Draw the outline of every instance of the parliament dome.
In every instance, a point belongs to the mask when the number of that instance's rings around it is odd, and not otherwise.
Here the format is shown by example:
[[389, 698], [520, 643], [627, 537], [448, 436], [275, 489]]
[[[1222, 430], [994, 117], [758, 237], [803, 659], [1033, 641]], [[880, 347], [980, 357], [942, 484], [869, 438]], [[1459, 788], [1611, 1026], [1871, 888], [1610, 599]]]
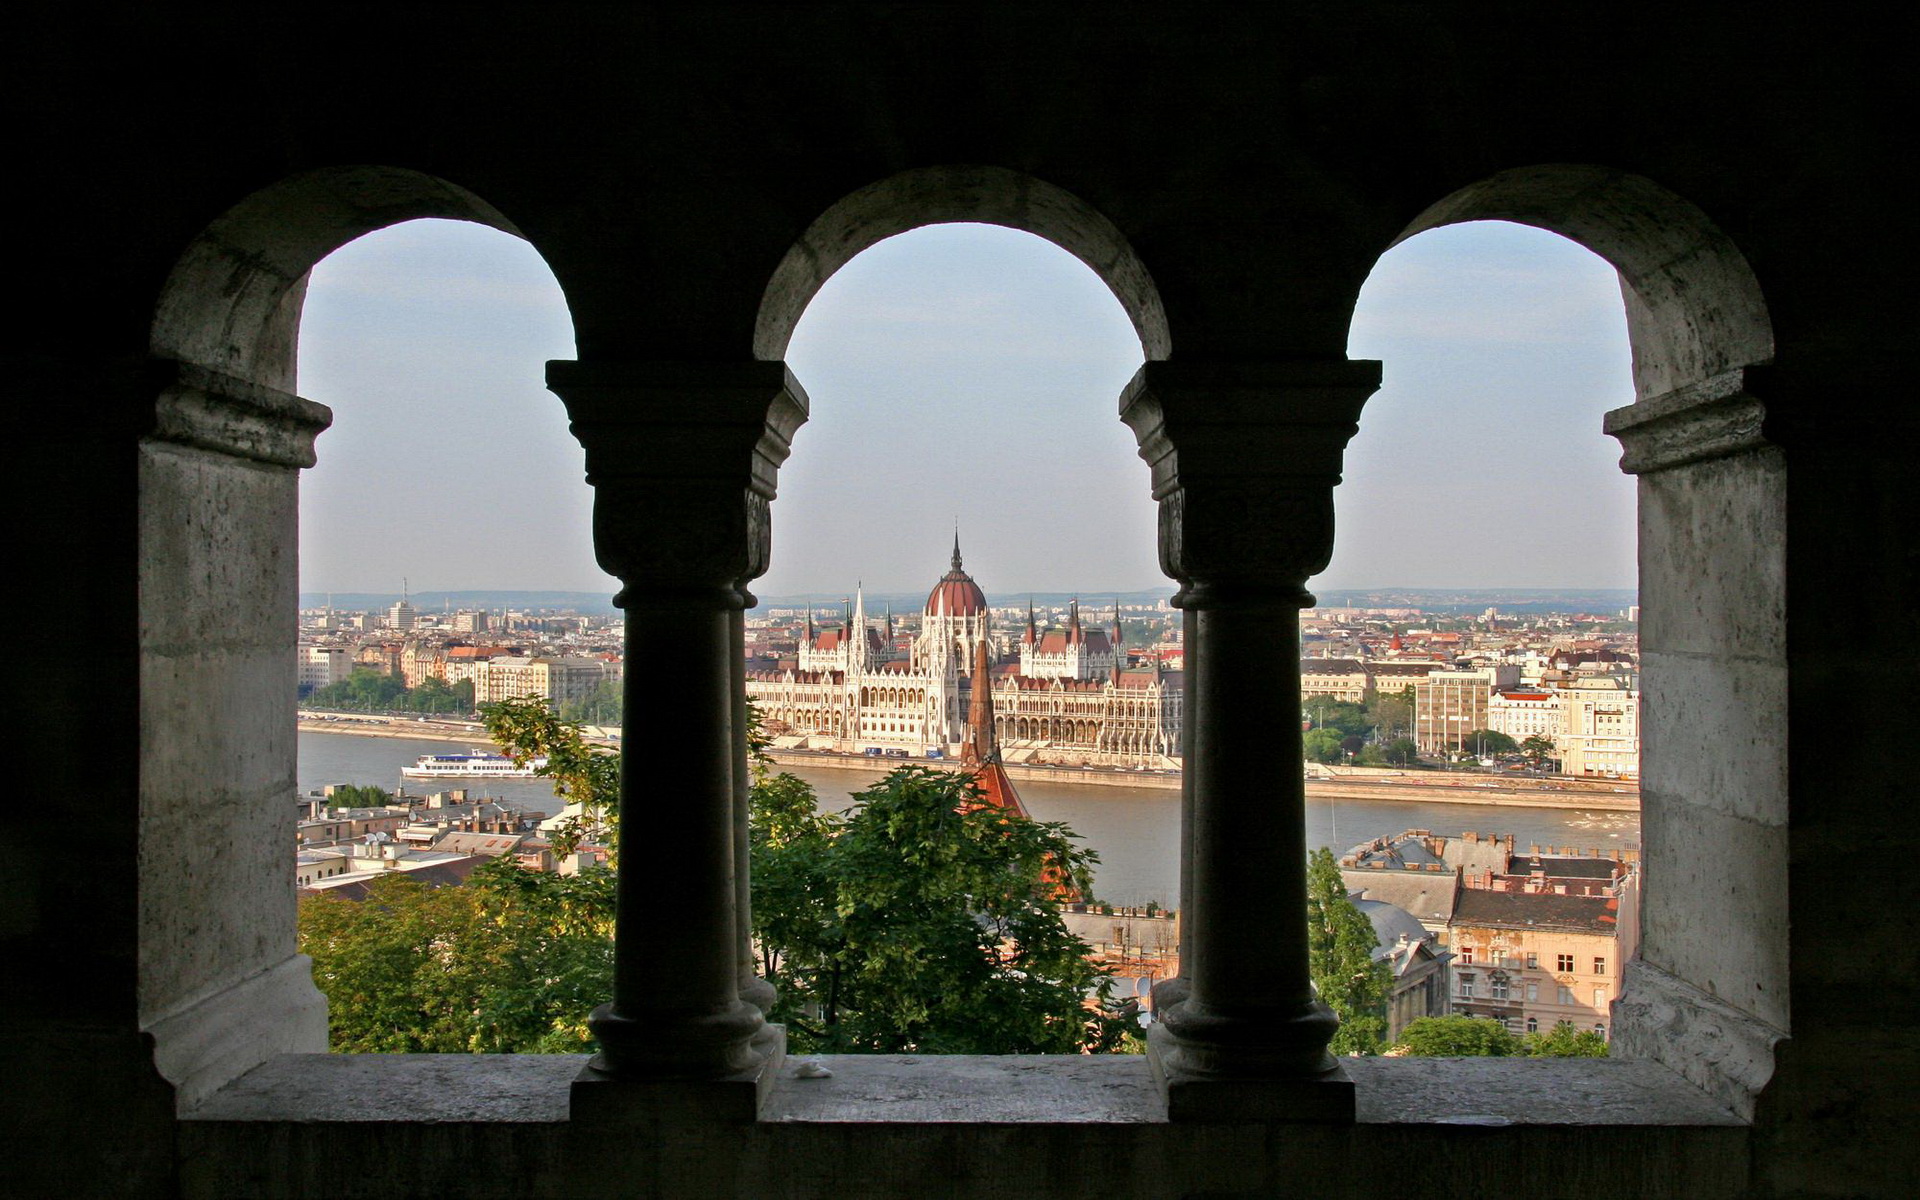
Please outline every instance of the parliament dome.
[[984, 615], [987, 610], [987, 602], [983, 592], [970, 575], [964, 571], [956, 532], [949, 572], [942, 576], [930, 593], [924, 610], [926, 616], [967, 617]]

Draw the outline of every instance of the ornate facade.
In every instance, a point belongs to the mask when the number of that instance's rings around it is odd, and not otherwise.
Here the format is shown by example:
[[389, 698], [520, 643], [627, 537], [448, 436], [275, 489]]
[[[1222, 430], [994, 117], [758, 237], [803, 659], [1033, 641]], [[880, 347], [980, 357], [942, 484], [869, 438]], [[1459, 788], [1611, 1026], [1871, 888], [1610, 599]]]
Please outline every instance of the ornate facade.
[[[748, 674], [746, 690], [773, 732], [803, 744], [855, 753], [875, 749], [913, 755], [956, 753], [964, 737], [981, 647], [992, 663], [993, 635], [985, 594], [964, 570], [956, 537], [949, 571], [933, 586], [923, 610], [921, 629], [906, 659], [894, 659], [890, 617], [884, 632], [869, 625], [860, 592], [840, 629], [816, 630], [810, 615], [792, 667]], [[989, 667], [994, 731], [1008, 761], [1161, 768], [1177, 765], [1183, 692], [1180, 672], [1123, 671], [1117, 605], [1111, 632], [1083, 627], [1076, 601], [1065, 629], [1041, 631], [1030, 607], [1017, 661]]]

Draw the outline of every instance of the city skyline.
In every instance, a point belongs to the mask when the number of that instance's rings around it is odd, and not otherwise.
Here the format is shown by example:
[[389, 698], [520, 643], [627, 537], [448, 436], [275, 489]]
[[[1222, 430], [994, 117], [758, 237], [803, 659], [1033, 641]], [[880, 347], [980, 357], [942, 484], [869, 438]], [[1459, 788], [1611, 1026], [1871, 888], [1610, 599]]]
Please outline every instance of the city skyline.
[[[934, 226], [878, 244], [829, 280], [803, 318], [787, 357], [814, 403], [781, 476], [772, 568], [754, 587], [762, 595], [839, 594], [857, 579], [878, 593], [922, 589], [958, 518], [969, 570], [992, 592], [1137, 592], [1168, 585], [1155, 564], [1153, 507], [1131, 434], [1114, 416], [1114, 399], [1141, 360], [1138, 344], [1117, 303], [1090, 270], [1040, 238], [988, 226]], [[1388, 252], [1360, 295], [1349, 352], [1385, 360], [1386, 384], [1369, 403], [1335, 499], [1341, 539], [1315, 589], [1633, 586], [1633, 486], [1599, 427], [1600, 413], [1631, 400], [1622, 306], [1612, 269], [1569, 241], [1512, 225], [1480, 224], [1436, 230]], [[546, 359], [573, 357], [571, 327], [559, 289], [531, 246], [488, 228], [414, 221], [350, 245], [316, 268], [302, 329], [301, 390], [338, 413], [302, 486], [302, 590], [391, 592], [405, 574], [418, 590], [615, 590], [593, 564], [588, 536], [591, 495], [560, 404], [540, 382]]]

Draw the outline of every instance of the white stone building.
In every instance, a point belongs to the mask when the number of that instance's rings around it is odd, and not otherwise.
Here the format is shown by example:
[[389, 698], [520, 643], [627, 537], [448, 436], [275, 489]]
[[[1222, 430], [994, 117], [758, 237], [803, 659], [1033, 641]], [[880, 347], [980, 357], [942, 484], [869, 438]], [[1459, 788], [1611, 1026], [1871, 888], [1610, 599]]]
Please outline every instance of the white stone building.
[[[748, 673], [747, 692], [776, 737], [788, 743], [857, 753], [873, 749], [916, 755], [956, 752], [963, 737], [972, 693], [974, 648], [985, 643], [991, 659], [996, 638], [983, 591], [964, 569], [956, 540], [949, 571], [935, 584], [924, 607], [921, 628], [905, 661], [892, 657], [892, 621], [879, 630], [869, 624], [859, 592], [842, 629], [818, 631], [809, 617], [792, 670]], [[1040, 631], [1031, 611], [1020, 644], [1020, 661], [995, 667], [991, 680], [996, 735], [1009, 760], [1156, 767], [1170, 766], [1180, 753], [1181, 675], [1120, 669], [1120, 626], [1108, 631], [1084, 628], [1075, 603], [1065, 630]]]

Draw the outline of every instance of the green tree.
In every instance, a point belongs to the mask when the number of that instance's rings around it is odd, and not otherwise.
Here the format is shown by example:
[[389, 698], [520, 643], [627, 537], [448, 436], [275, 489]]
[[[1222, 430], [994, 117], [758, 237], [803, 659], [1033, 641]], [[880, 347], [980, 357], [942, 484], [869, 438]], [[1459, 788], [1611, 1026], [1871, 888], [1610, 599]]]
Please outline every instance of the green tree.
[[1399, 738], [1386, 743], [1381, 749], [1382, 757], [1389, 763], [1400, 765], [1408, 765], [1416, 763], [1419, 757], [1417, 744], [1409, 738]]
[[1329, 1048], [1336, 1054], [1377, 1054], [1383, 1048], [1387, 1026], [1386, 1011], [1392, 980], [1388, 966], [1372, 957], [1379, 941], [1370, 921], [1351, 900], [1332, 851], [1323, 847], [1310, 854], [1308, 866], [1308, 937], [1310, 973], [1321, 1000], [1329, 1005], [1342, 1022]]
[[393, 709], [395, 700], [406, 690], [403, 678], [389, 672], [356, 667], [346, 679], [315, 691], [309, 698], [309, 704], [315, 707], [357, 711], [385, 711]]
[[547, 760], [537, 773], [553, 781], [555, 795], [565, 804], [581, 806], [550, 839], [557, 854], [570, 854], [582, 840], [591, 837], [608, 845], [618, 863], [619, 754], [589, 745], [578, 722], [562, 718], [543, 697], [526, 697], [482, 705], [481, 712], [490, 738], [520, 766], [541, 757]]
[[[610, 914], [610, 881], [588, 873], [571, 880], [529, 872], [502, 858], [477, 868], [465, 887], [432, 887], [398, 874], [375, 879], [362, 902], [324, 893], [302, 897], [298, 918], [299, 949], [313, 958], [315, 982], [329, 998], [330, 1046], [336, 1052], [573, 1052], [591, 1049], [584, 1018], [610, 991], [612, 974], [610, 921], [579, 918], [582, 911]], [[588, 893], [607, 889], [605, 901]]]
[[1417, 1018], [1408, 1024], [1394, 1048], [1400, 1053], [1411, 1056], [1448, 1057], [1479, 1056], [1517, 1056], [1526, 1052], [1522, 1041], [1508, 1030], [1503, 1023], [1492, 1019], [1461, 1016]]
[[1412, 688], [1407, 688], [1394, 692], [1378, 692], [1367, 707], [1367, 718], [1376, 731], [1377, 740], [1386, 741], [1411, 733], [1413, 724]]
[[807, 784], [789, 775], [763, 776], [755, 786], [753, 927], [762, 967], [781, 994], [774, 1017], [785, 1021], [797, 1050], [884, 1053], [1068, 1053], [1119, 1049], [1131, 1027], [1119, 1015], [1085, 1001], [1108, 1001], [1110, 984], [1086, 958], [1088, 947], [1066, 929], [1056, 888], [1060, 883], [1089, 895], [1094, 854], [1075, 845], [1065, 826], [1035, 822], [979, 805], [977, 792], [963, 775], [905, 766], [861, 793], [847, 814], [820, 814]]
[[623, 719], [623, 686], [620, 678], [610, 677], [602, 680], [588, 695], [562, 704], [561, 714], [565, 719], [585, 724], [608, 726], [620, 726]]
[[394, 803], [394, 797], [384, 789], [373, 785], [359, 785], [347, 784], [333, 786], [327, 796], [327, 804], [330, 809], [371, 808], [383, 807]]
[[1524, 739], [1520, 744], [1520, 750], [1525, 756], [1530, 767], [1538, 769], [1554, 754], [1556, 747], [1552, 739], [1539, 734], [1533, 734]]
[[1462, 745], [1467, 751], [1479, 756], [1513, 753], [1519, 749], [1518, 745], [1512, 737], [1502, 732], [1482, 728], [1471, 731], [1463, 736]]
[[1524, 1054], [1535, 1057], [1608, 1057], [1609, 1049], [1605, 1036], [1596, 1030], [1580, 1030], [1569, 1021], [1560, 1021], [1550, 1031], [1525, 1035]]
[[465, 713], [474, 710], [474, 694], [471, 680], [450, 685], [440, 677], [429, 677], [417, 688], [409, 689], [399, 675], [357, 667], [347, 679], [314, 691], [306, 701], [312, 707], [356, 711], [381, 711], [435, 713]]
[[1324, 763], [1336, 763], [1344, 760], [1345, 752], [1342, 746], [1342, 738], [1337, 730], [1324, 728], [1307, 731], [1303, 736], [1303, 750], [1306, 760]]
[[1373, 727], [1364, 706], [1354, 702], [1338, 700], [1325, 694], [1306, 697], [1303, 703], [1304, 710], [1316, 728], [1334, 730], [1342, 737], [1364, 737]]

